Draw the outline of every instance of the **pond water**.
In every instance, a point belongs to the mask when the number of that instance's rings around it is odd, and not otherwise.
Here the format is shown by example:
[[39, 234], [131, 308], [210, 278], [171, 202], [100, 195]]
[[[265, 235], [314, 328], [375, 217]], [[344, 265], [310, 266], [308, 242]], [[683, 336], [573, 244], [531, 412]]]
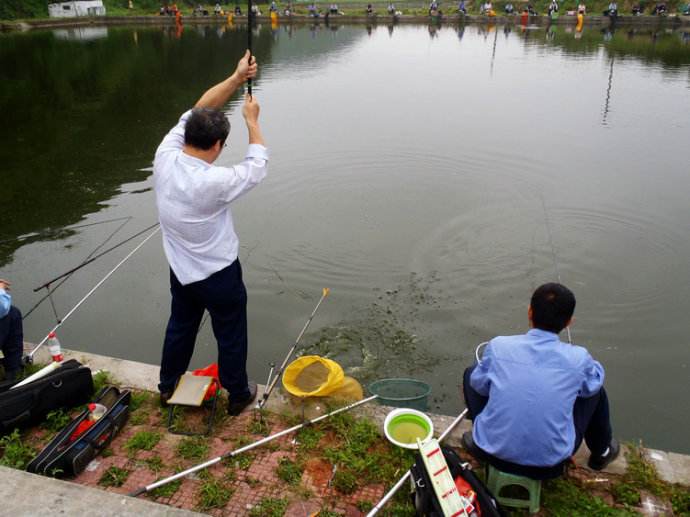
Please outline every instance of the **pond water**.
[[[270, 361], [280, 363], [325, 287], [332, 289], [304, 341], [311, 351], [330, 353], [364, 382], [381, 377], [412, 376], [433, 384], [433, 408], [453, 414], [461, 409], [458, 388], [462, 369], [472, 361], [475, 345], [495, 335], [524, 332], [529, 294], [539, 284], [561, 277], [579, 298], [572, 338], [605, 364], [616, 434], [625, 439], [643, 438], [650, 446], [688, 452], [690, 353], [687, 315], [690, 311], [690, 178], [687, 154], [690, 137], [690, 33], [663, 29], [570, 32], [564, 28], [380, 26], [260, 27], [254, 38], [261, 70], [256, 89], [271, 157], [269, 178], [234, 207], [249, 298], [250, 375], [264, 383]], [[26, 312], [43, 296], [32, 289], [83, 260], [114, 233], [106, 247], [157, 221], [150, 172], [153, 153], [163, 135], [206, 88], [231, 72], [245, 45], [246, 31], [232, 27], [186, 27], [181, 34], [168, 27], [75, 29], [0, 35], [0, 158], [4, 201], [0, 206], [0, 277], [13, 279], [15, 302]], [[61, 328], [63, 346], [157, 364], [169, 306], [167, 267], [158, 236], [131, 259]], [[134, 241], [80, 271], [54, 293], [57, 310], [62, 315], [134, 246]], [[235, 97], [227, 109], [234, 129], [220, 163], [232, 164], [244, 155], [246, 136]], [[25, 320], [26, 339], [37, 343], [55, 323], [50, 303], [44, 303]], [[208, 365], [216, 351], [209, 323], [202, 328], [192, 366]], [[89, 226], [79, 226], [129, 216], [131, 220]]]

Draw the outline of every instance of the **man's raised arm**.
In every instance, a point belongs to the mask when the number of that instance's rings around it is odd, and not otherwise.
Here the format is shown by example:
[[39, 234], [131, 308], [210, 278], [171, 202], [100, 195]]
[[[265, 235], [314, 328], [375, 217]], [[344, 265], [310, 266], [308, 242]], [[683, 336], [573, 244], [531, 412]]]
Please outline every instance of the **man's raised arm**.
[[256, 60], [251, 55], [248, 49], [245, 54], [238, 63], [235, 72], [225, 80], [212, 87], [204, 93], [195, 106], [197, 108], [208, 108], [219, 109], [223, 107], [239, 87], [247, 80], [256, 76], [257, 70]]

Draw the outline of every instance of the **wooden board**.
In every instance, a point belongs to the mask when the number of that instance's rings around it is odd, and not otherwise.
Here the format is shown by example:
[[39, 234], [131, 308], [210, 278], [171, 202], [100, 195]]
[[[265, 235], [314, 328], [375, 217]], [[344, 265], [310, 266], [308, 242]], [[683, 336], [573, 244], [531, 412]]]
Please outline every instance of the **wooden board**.
[[205, 396], [214, 379], [209, 376], [199, 376], [186, 373], [181, 378], [172, 396], [168, 401], [168, 405], [179, 405], [199, 407], [203, 402]]

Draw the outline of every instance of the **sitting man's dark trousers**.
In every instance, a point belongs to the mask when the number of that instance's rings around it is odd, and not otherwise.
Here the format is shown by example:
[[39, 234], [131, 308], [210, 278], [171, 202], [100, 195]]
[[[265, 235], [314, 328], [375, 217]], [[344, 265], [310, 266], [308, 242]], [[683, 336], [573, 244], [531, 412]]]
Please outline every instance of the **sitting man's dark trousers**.
[[22, 368], [23, 340], [23, 332], [22, 315], [19, 309], [12, 305], [7, 315], [0, 319], [0, 344], [4, 357], [3, 361], [5, 372], [5, 379], [9, 380], [13, 380], [17, 378]]
[[[598, 393], [588, 398], [576, 398], [573, 410], [573, 417], [575, 429], [575, 443], [572, 454], [578, 450], [583, 440], [591, 451], [605, 451], [612, 439], [612, 431], [610, 423], [609, 406], [607, 395], [603, 386]], [[569, 460], [550, 467], [527, 466], [509, 462], [488, 454], [474, 443], [472, 453], [482, 460], [487, 462], [502, 471], [539, 480], [552, 479], [560, 476]], [[483, 396], [473, 389], [470, 383], [470, 376], [476, 365], [466, 368], [463, 377], [463, 392], [469, 418], [473, 421], [482, 411], [490, 398]]]
[[209, 311], [213, 331], [218, 344], [219, 377], [221, 384], [230, 394], [231, 398], [242, 400], [249, 397], [248, 382], [246, 371], [247, 349], [247, 293], [242, 277], [242, 270], [239, 260], [203, 280], [182, 286], [174, 273], [170, 270], [170, 279], [172, 299], [171, 314], [165, 336], [160, 374], [161, 382], [159, 386], [159, 392], [172, 392], [177, 381], [185, 372], [191, 360], [198, 330], [205, 310]]

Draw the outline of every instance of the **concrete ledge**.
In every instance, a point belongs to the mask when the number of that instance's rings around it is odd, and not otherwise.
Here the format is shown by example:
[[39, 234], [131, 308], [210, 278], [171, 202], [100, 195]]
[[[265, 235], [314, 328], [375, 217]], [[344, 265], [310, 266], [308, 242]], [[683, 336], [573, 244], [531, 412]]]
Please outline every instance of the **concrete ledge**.
[[2, 514], [16, 517], [31, 516], [54, 516], [77, 515], [108, 517], [138, 517], [144, 515], [148, 517], [187, 517], [203, 515], [195, 512], [177, 509], [142, 499], [138, 499], [46, 477], [36, 475], [5, 467], [0, 467], [0, 500], [2, 500]]

